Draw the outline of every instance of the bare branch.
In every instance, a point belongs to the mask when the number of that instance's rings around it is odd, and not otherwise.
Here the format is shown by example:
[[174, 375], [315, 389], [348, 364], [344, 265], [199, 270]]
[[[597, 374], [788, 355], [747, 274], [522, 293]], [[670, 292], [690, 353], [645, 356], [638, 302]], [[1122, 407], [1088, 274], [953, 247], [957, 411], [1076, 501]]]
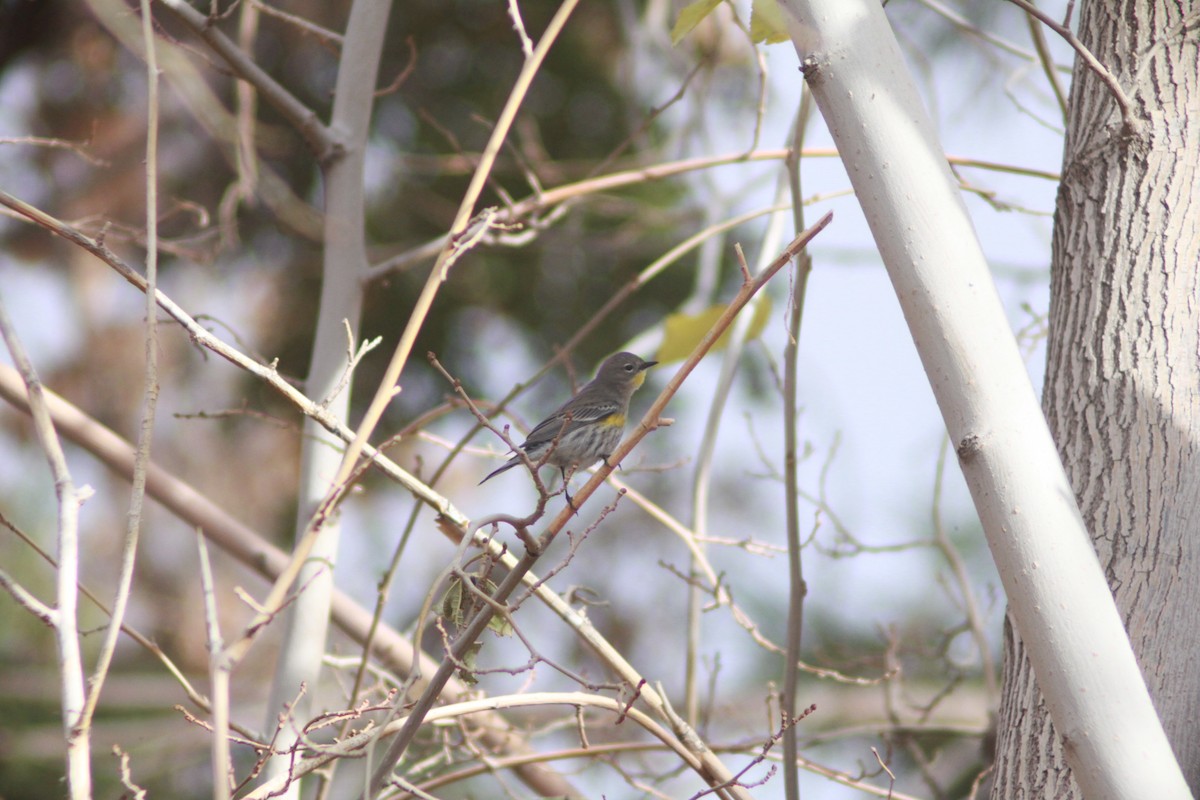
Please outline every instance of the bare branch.
[[[741, 152], [691, 158], [620, 171], [550, 189], [519, 201], [498, 213], [496, 223], [506, 225], [515, 223], [529, 216], [578, 198], [721, 166], [746, 162], [784, 160], [789, 157], [790, 149], [769, 149], [751, 153]], [[437, 256], [446, 245], [448, 235], [443, 235], [424, 244], [375, 264], [369, 269], [367, 280], [374, 280]], [[951, 165], [974, 167], [1057, 182], [1061, 178], [1057, 173], [967, 157], [946, 156]], [[804, 149], [802, 158], [838, 158], [836, 149], [818, 149]]]
[[44, 603], [18, 583], [6, 572], [0, 568], [0, 588], [6, 589], [16, 602], [48, 626], [55, 627], [55, 610]]
[[[661, 413], [691, 372], [757, 292], [802, 248], [830, 222], [833, 214], [827, 213], [820, 222], [794, 239], [779, 257], [753, 280], [746, 283], [662, 391], [630, 435], [575, 495], [575, 508], [564, 508], [540, 538], [543, 550], [571, 519], [575, 512], [599, 487], [625, 456], [654, 428]], [[371, 782], [373, 794], [385, 785], [391, 770], [403, 755], [459, 662], [487, 627], [494, 613], [493, 606], [485, 606], [468, 624], [453, 642], [446, 657], [411, 710], [408, 719], [375, 769]], [[496, 603], [504, 603], [533, 566], [536, 556], [528, 551], [510, 571], [492, 596]], [[706, 774], [720, 784], [730, 780], [730, 773], [718, 759], [706, 761]], [[678, 719], [675, 723], [678, 736], [685, 741], [699, 740], [687, 725]], [[706, 748], [701, 747], [700, 755], [712, 755]]]
[[1085, 64], [1092, 70], [1108, 89], [1119, 108], [1123, 123], [1125, 136], [1140, 137], [1143, 131], [1143, 122], [1138, 118], [1131, 102], [1115, 75], [1093, 55], [1069, 28], [1058, 22], [1027, 0], [1007, 0], [1040, 21], [1064, 39], [1076, 52]]
[[146, 471], [149, 460], [158, 394], [158, 350], [155, 294], [157, 283], [158, 243], [158, 162], [159, 74], [152, 20], [150, 14], [150, 0], [141, 0], [142, 28], [147, 74], [147, 129], [145, 189], [146, 247], [146, 291], [145, 295], [143, 405], [137, 448], [135, 452], [130, 499], [118, 578], [113, 600], [111, 616], [89, 684], [85, 705], [78, 724], [82, 727], [90, 726], [114, 655], [131, 592], [145, 495]]
[[[148, 470], [148, 492], [163, 505], [241, 563], [271, 580], [289, 564], [289, 556], [190, 486], [152, 463]], [[342, 592], [334, 590], [331, 618], [349, 637], [366, 647], [366, 655], [373, 655], [398, 674], [432, 673], [437, 664], [419, 651], [415, 651], [407, 639]], [[45, 391], [46, 404], [57, 428], [70, 440], [84, 447], [126, 480], [132, 474], [133, 446], [53, 393]], [[24, 411], [29, 408], [19, 376], [12, 369], [0, 363], [0, 396]], [[501, 751], [521, 746], [500, 720], [486, 720], [479, 732], [487, 746]], [[564, 794], [565, 783], [554, 774], [533, 767], [519, 769], [523, 780], [545, 794]], [[200, 708], [209, 708], [209, 702], [195, 694], [161, 652], [133, 630], [130, 635], [157, 654], [189, 692], [189, 696]], [[536, 594], [561, 615], [574, 613], [568, 603], [544, 586]], [[443, 696], [451, 701], [467, 696], [469, 688], [451, 679]], [[444, 516], [442, 531], [459, 530]], [[589, 641], [594, 648], [597, 634], [591, 629]], [[249, 740], [255, 737], [240, 727], [236, 728]], [[503, 561], [507, 568], [512, 558]]]
[[[247, 356], [211, 333], [160, 290], [155, 292], [157, 306], [182, 325], [192, 340], [269, 384], [305, 414], [345, 441], [353, 440], [354, 433], [280, 376], [274, 364], [263, 364]], [[132, 267], [100, 242], [87, 236], [75, 228], [0, 190], [0, 204], [12, 209], [28, 219], [91, 253], [118, 272], [124, 279], [142, 291], [146, 291], [146, 280]], [[416, 496], [463, 528], [467, 526], [467, 518], [444, 497], [434, 492], [426, 485], [388, 459], [382, 457], [374, 447], [368, 446], [363, 450], [374, 464]]]
[[1031, 37], [1034, 43], [1039, 62], [1058, 103], [1064, 123], [1068, 113], [1066, 93], [1061, 83], [1042, 28], [1033, 16], [1027, 14], [1026, 18], [1028, 22]]
[[85, 145], [63, 139], [31, 136], [23, 137], [0, 137], [0, 145], [30, 145], [34, 146], [69, 150], [92, 165], [99, 167], [108, 167], [111, 163], [93, 155], [88, 151]]
[[77, 618], [79, 555], [78, 513], [81, 500], [72, 479], [46, 403], [45, 391], [1, 300], [0, 302], [0, 336], [5, 342], [23, 382], [37, 438], [54, 477], [58, 511], [58, 538], [59, 566], [56, 585], [56, 606], [50, 618], [55, 631], [59, 654], [62, 725], [67, 748], [67, 787], [70, 800], [91, 800], [90, 727], [81, 724], [86, 700]]
[[209, 669], [212, 688], [212, 751], [211, 766], [213, 800], [227, 800], [230, 796], [230, 771], [232, 767], [229, 744], [230, 710], [229, 701], [230, 679], [228, 666], [222, 656], [224, 647], [216, 602], [213, 575], [204, 536], [198, 532], [196, 538], [199, 558], [200, 576], [204, 602], [204, 615], [209, 655]]
[[214, 26], [212, 21], [182, 0], [162, 0], [164, 6], [181, 20], [213, 50], [242, 79], [255, 86], [264, 99], [297, 129], [322, 164], [340, 156], [343, 151], [343, 145], [333, 132], [321, 122], [315, 113], [269, 75], [235, 43]]

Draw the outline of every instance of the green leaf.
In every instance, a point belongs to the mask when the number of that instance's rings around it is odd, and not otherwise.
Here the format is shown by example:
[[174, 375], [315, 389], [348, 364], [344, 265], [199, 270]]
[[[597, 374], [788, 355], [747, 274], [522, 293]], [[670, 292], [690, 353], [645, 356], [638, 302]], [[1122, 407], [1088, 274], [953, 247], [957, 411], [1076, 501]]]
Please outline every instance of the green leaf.
[[752, 6], [750, 32], [752, 42], [770, 44], [785, 42], [790, 40], [785, 18], [782, 11], [775, 0], [753, 0]]
[[[474, 595], [466, 594], [460, 578], [456, 576], [450, 580], [449, 584], [440, 601], [441, 616], [447, 620], [454, 629], [461, 629], [467, 621], [467, 616], [477, 614], [482, 605]], [[488, 623], [488, 628], [499, 636], [506, 637], [512, 634], [513, 628], [508, 618], [500, 614], [495, 614]], [[498, 587], [493, 580], [472, 577], [473, 584], [486, 594], [493, 595]]]
[[681, 10], [671, 32], [672, 45], [675, 46], [720, 4], [722, 0], [695, 0]]
[[462, 594], [463, 590], [460, 581], [456, 578], [450, 582], [440, 602], [441, 615], [449, 621], [453, 627], [460, 628], [464, 621], [463, 598]]
[[488, 627], [496, 636], [506, 637], [511, 636], [513, 632], [513, 627], [508, 617], [501, 614], [496, 614], [489, 620]]
[[[657, 360], [664, 363], [685, 359], [717, 321], [725, 310], [725, 306], [714, 306], [692, 315], [682, 314], [672, 314], [665, 320], [663, 342], [656, 355]], [[761, 302], [756, 306], [751, 324], [748, 339], [754, 339], [760, 336], [768, 321], [771, 311], [770, 297], [763, 296]], [[728, 344], [728, 329], [718, 340], [710, 352], [720, 350]]]
[[480, 651], [482, 646], [479, 642], [475, 642], [467, 648], [462, 657], [456, 671], [461, 681], [468, 685], [472, 686], [478, 683], [478, 679], [475, 674], [475, 670], [477, 662], [477, 656]]

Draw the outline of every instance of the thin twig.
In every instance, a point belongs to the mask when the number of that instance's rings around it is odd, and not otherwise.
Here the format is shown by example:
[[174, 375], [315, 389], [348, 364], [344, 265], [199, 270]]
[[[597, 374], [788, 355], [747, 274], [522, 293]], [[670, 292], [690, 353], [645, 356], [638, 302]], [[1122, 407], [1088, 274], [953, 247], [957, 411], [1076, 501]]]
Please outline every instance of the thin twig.
[[[708, 406], [704, 431], [695, 458], [692, 480], [691, 527], [696, 534], [691, 543], [689, 573], [694, 576], [701, 561], [706, 562], [704, 539], [708, 537], [709, 499], [716, 443], [753, 319], [753, 310], [740, 318], [733, 326], [722, 358], [721, 369]], [[697, 726], [700, 708], [699, 697], [700, 678], [698, 660], [702, 637], [702, 589], [697, 583], [689, 581], [686, 629], [684, 699], [685, 717], [693, 727]], [[760, 243], [758, 270], [766, 268], [780, 238], [788, 204], [777, 194], [774, 212], [768, 221], [767, 230]], [[750, 270], [739, 245], [734, 245], [743, 280], [750, 280]], [[714, 593], [728, 597], [728, 593], [711, 578]], [[755, 309], [762, 301], [761, 295], [750, 302]], [[786, 183], [780, 182], [781, 191]]]
[[[267, 598], [264, 611], [256, 620], [263, 620], [278, 607], [312, 549], [326, 520], [340, 502], [349, 486], [348, 482], [375, 428], [394, 396], [401, 374], [441, 284], [446, 280], [450, 266], [471, 243], [463, 237], [469, 235], [472, 212], [513, 121], [543, 60], [579, 0], [566, 0], [555, 13], [531, 57], [525, 62], [499, 118], [461, 203], [447, 241], [414, 307], [378, 388], [330, 483], [331, 488], [311, 516], [308, 526], [296, 544], [291, 565], [277, 580]], [[249, 646], [250, 637], [245, 637], [232, 647], [231, 653], [240, 656]]]
[[[263, 364], [247, 356], [213, 334], [162, 292], [158, 290], [155, 295], [159, 308], [181, 324], [193, 341], [264, 381], [281, 394], [303, 414], [312, 418], [344, 441], [349, 442], [355, 437], [352, 431], [293, 386], [278, 373], [274, 364]], [[132, 267], [100, 242], [46, 213], [0, 190], [0, 205], [7, 206], [33, 222], [91, 253], [114, 269], [124, 279], [142, 291], [146, 291], [145, 279]], [[373, 447], [367, 446], [364, 451], [377, 467], [439, 513], [464, 529], [469, 521], [448, 499], [432, 491], [427, 485], [382, 455]]]
[[966, 617], [966, 624], [978, 650], [989, 712], [993, 710], [999, 699], [998, 679], [987, 628], [976, 597], [966, 565], [959, 550], [948, 535], [942, 517], [942, 501], [949, 444], [949, 438], [943, 437], [937, 460], [932, 507], [932, 522], [934, 530], [934, 544], [946, 560], [951, 570]]
[[[189, 700], [198, 708], [208, 713], [212, 711], [210, 701], [194, 688], [182, 671], [160, 647], [136, 629], [125, 623], [120, 630], [160, 662], [180, 686]], [[0, 524], [8, 528], [28, 547], [53, 568], [57, 570], [58, 565], [54, 558], [44, 550], [27, 534], [15, 526], [0, 513]], [[80, 442], [69, 428], [64, 429], [57, 406], [61, 401], [51, 393], [47, 395], [48, 407], [60, 433], [69, 441], [86, 446], [88, 442]], [[79, 592], [104, 615], [111, 617], [111, 611], [82, 581], [79, 585]], [[248, 742], [254, 742], [258, 734], [245, 727], [230, 724]], [[0, 369], [0, 396], [5, 395], [3, 383], [4, 372]], [[151, 496], [155, 495], [152, 483], [148, 490]], [[130, 445], [126, 449], [131, 455], [134, 448]], [[154, 469], [152, 464], [149, 472], [153, 473]], [[47, 618], [47, 625], [53, 621]]]
[[888, 796], [891, 797], [891, 793], [895, 783], [895, 775], [884, 761], [875, 747], [870, 747], [871, 751], [882, 769], [889, 777], [889, 781]]
[[230, 771], [232, 763], [230, 759], [229, 734], [230, 711], [229, 700], [229, 672], [221, 656], [224, 646], [221, 633], [212, 571], [208, 552], [203, 534], [197, 530], [197, 544], [209, 659], [212, 701], [211, 771], [213, 800], [227, 800], [230, 796]]
[[[937, 0], [916, 0], [922, 5], [944, 18], [960, 31], [976, 38], [1002, 51], [1028, 62], [1032, 62], [1037, 58], [1037, 54], [1001, 38], [990, 31], [983, 29], [976, 25], [968, 18], [953, 10]], [[1054, 65], [1056, 69], [1069, 74], [1072, 69], [1068, 66]]]
[[[289, 556], [189, 485], [152, 463], [148, 471], [148, 493], [186, 524], [202, 532], [212, 542], [249, 569], [273, 581], [289, 563]], [[402, 675], [433, 671], [437, 663], [411, 645], [408, 640], [362, 607], [344, 593], [334, 589], [331, 618], [351, 639], [364, 646], [371, 637], [371, 654], [395, 673]], [[134, 446], [48, 390], [44, 396], [54, 424], [65, 438], [81, 446], [126, 480], [131, 475]], [[560, 616], [575, 622], [572, 626], [592, 648], [616, 663], [618, 671], [626, 666], [598, 633], [583, 622], [560, 596], [543, 586], [537, 592], [538, 598]], [[521, 742], [500, 719], [483, 719], [477, 734], [486, 746], [498, 752], [521, 748]], [[557, 775], [532, 767], [517, 770], [529, 786], [544, 795], [578, 795]], [[0, 363], [0, 396], [27, 413], [30, 407], [20, 378], [13, 369]], [[133, 630], [129, 634], [163, 661], [199, 707], [208, 711], [210, 703], [194, 693], [162, 653]], [[449, 682], [443, 699], [467, 697], [469, 688], [455, 681]], [[448, 535], [462, 531], [447, 516], [440, 516], [439, 528]], [[261, 748], [261, 736], [230, 724]], [[506, 567], [512, 563], [512, 555], [494, 551]], [[380, 456], [380, 464], [392, 463]]]
[[325, 163], [343, 153], [343, 145], [334, 132], [322, 123], [316, 113], [270, 76], [247, 54], [215, 26], [210, 19], [181, 0], [162, 0], [163, 5], [181, 20], [197, 35], [242, 79], [253, 85], [267, 102], [296, 128], [321, 163]]
[[84, 145], [64, 139], [32, 136], [24, 136], [22, 137], [0, 137], [0, 145], [30, 145], [40, 147], [53, 148], [69, 150], [90, 164], [97, 167], [109, 167], [111, 162], [90, 154]]
[[[756, 278], [746, 283], [672, 378], [628, 437], [575, 496], [575, 509], [564, 508], [540, 538], [543, 550], [572, 518], [576, 509], [580, 508], [600, 486], [621, 460], [654, 428], [661, 413], [695, 367], [732, 323], [738, 314], [762, 287], [814, 236], [826, 227], [833, 216], [830, 212], [816, 225], [798, 236], [773, 263]], [[386, 783], [391, 770], [404, 754], [456, 667], [486, 628], [494, 613], [493, 606], [486, 606], [467, 624], [449, 648], [449, 652], [410, 711], [410, 715], [373, 772], [370, 794], [375, 795]], [[537, 556], [528, 551], [510, 571], [493, 595], [495, 603], [504, 603], [533, 566]], [[720, 784], [732, 777], [719, 760], [706, 764], [706, 774]], [[681, 719], [677, 724], [684, 727]]]
[[533, 58], [533, 44], [526, 31], [517, 0], [508, 0], [507, 5], [509, 15], [512, 21], [513, 27], [521, 44], [521, 50], [526, 60]]
[[322, 408], [329, 409], [331, 404], [349, 384], [354, 372], [363, 358], [382, 343], [382, 336], [361, 342], [355, 349], [355, 336], [354, 329], [349, 320], [343, 319], [342, 322], [345, 329], [347, 340], [346, 359], [340, 376], [337, 382], [325, 397], [319, 401]]
[[[592, 742], [583, 747], [494, 759], [491, 764], [473, 763], [423, 782], [420, 787], [426, 791], [432, 791], [457, 782], [498, 770], [512, 768], [536, 762], [590, 757], [595, 758], [613, 754], [656, 752], [665, 749], [663, 744], [652, 742], [624, 742], [602, 743]], [[865, 794], [897, 800], [921, 800], [913, 796], [895, 792], [866, 783], [862, 779], [802, 757], [799, 763], [803, 769]], [[751, 753], [755, 748], [761, 750], [761, 741], [757, 740], [747, 743], [713, 744], [714, 753]], [[767, 759], [780, 759], [779, 754], [767, 753]], [[410, 796], [400, 793], [395, 800], [403, 800]]]
[[[697, 772], [702, 774], [706, 765], [681, 745], [677, 738], [642, 711], [628, 708], [622, 700], [580, 692], [558, 693], [533, 693], [467, 701], [439, 707], [430, 711], [427, 717], [429, 721], [449, 720], [468, 715], [498, 710], [521, 708], [537, 708], [549, 705], [561, 705], [597, 708], [625, 715], [644, 729]], [[300, 777], [322, 767], [335, 759], [351, 755], [357, 755], [377, 737], [394, 734], [408, 723], [408, 718], [400, 718], [381, 730], [357, 734], [323, 748], [314, 756], [299, 760], [295, 766], [293, 777]], [[283, 787], [283, 781], [276, 780], [263, 784], [245, 796], [243, 800], [264, 800], [275, 795]], [[544, 756], [530, 759], [529, 763], [544, 760]]]
[[1084, 62], [1108, 88], [1119, 108], [1123, 123], [1124, 135], [1131, 137], [1141, 137], [1144, 124], [1137, 116], [1132, 104], [1115, 75], [1097, 59], [1069, 28], [1061, 24], [1027, 0], [1007, 0], [1052, 29], [1070, 45]]
[[132, 778], [129, 755], [118, 746], [114, 744], [113, 751], [118, 760], [118, 772], [121, 783], [129, 793], [122, 797], [129, 797], [133, 800], [145, 800], [147, 795], [146, 790], [134, 783]]
[[449, 266], [462, 252], [463, 236], [467, 234], [476, 204], [514, 119], [543, 61], [579, 0], [565, 0], [554, 14], [531, 56], [525, 61], [498, 119], [462, 200], [444, 246], [409, 316], [407, 323], [378, 388], [332, 482], [336, 486], [342, 484], [348, 477], [385, 410], [392, 400], [401, 374], [440, 287], [446, 279]]
[[296, 28], [301, 32], [312, 36], [322, 43], [331, 43], [339, 47], [343, 44], [344, 38], [341, 34], [316, 24], [302, 17], [288, 13], [260, 0], [247, 0], [247, 5], [266, 15], [279, 19]]
[[[237, 180], [229, 188], [220, 206], [220, 228], [222, 247], [232, 249], [237, 239], [237, 207], [242, 203], [253, 202], [258, 190], [260, 167], [256, 145], [258, 102], [258, 93], [254, 85], [247, 81], [236, 81], [235, 101], [236, 140], [234, 146]], [[251, 51], [257, 38], [260, 17], [259, 6], [248, 1], [242, 7], [238, 22], [238, 41], [242, 50]]]
[[55, 623], [55, 610], [44, 603], [20, 584], [4, 570], [0, 568], [0, 587], [7, 591], [17, 603], [46, 625], [52, 627]]
[[125, 535], [123, 540], [120, 569], [113, 600], [111, 616], [89, 684], [87, 698], [79, 725], [90, 726], [115, 652], [131, 593], [145, 496], [147, 466], [149, 461], [159, 389], [158, 380], [157, 308], [154, 297], [157, 283], [158, 235], [158, 164], [159, 74], [153, 25], [150, 13], [150, 0], [141, 0], [142, 30], [147, 73], [147, 130], [145, 192], [146, 238], [146, 294], [144, 298], [144, 348], [143, 407], [137, 447], [135, 454]]
[[[784, 160], [789, 157], [790, 148], [757, 151], [749, 154], [743, 151], [713, 156], [703, 156], [621, 171], [553, 188], [521, 200], [497, 213], [495, 224], [508, 225], [573, 199], [716, 167], [748, 162]], [[448, 235], [442, 235], [422, 245], [379, 262], [368, 270], [367, 280], [376, 280], [434, 257], [445, 247]], [[977, 168], [1058, 182], [1061, 176], [1055, 172], [1033, 169], [991, 161], [955, 156], [946, 156], [951, 165]], [[802, 151], [802, 158], [838, 158], [837, 149], [812, 148]]]
[[1033, 16], [1027, 14], [1026, 19], [1039, 61], [1058, 103], [1063, 120], [1067, 120], [1068, 112], [1068, 103], [1066, 93], [1059, 79], [1054, 61], [1041, 26]]
[[[812, 269], [811, 255], [805, 249], [796, 256], [784, 353], [783, 396], [784, 452], [784, 491], [789, 587], [784, 682], [781, 710], [785, 723], [797, 714], [804, 603], [808, 588], [803, 575], [802, 546], [799, 511], [799, 464], [801, 456], [798, 404], [799, 345], [808, 278]], [[797, 155], [801, 152], [812, 106], [811, 94], [804, 90], [793, 127], [792, 156], [786, 163], [788, 183], [792, 197], [793, 221], [796, 230], [804, 230], [800, 161]], [[783, 731], [783, 747], [785, 794], [788, 800], [799, 800], [800, 792], [797, 767], [799, 750], [795, 725], [787, 725]]]

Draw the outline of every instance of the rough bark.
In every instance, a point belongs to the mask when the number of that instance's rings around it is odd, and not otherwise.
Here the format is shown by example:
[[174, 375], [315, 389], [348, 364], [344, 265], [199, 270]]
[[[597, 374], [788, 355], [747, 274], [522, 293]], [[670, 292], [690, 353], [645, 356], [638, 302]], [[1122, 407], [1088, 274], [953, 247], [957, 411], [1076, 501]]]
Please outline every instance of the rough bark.
[[[1079, 37], [1120, 82], [1143, 124], [1141, 137], [1124, 137], [1117, 104], [1096, 75], [1076, 61], [1054, 231], [1048, 353], [1043, 408], [1161, 719], [1193, 794], [1200, 788], [1200, 498], [1200, 51], [1200, 18], [1196, 9], [1172, 0], [1086, 0], [1079, 5]], [[993, 798], [1082, 798], [1066, 764], [1063, 742], [1054, 731], [1020, 639], [1008, 625]]]

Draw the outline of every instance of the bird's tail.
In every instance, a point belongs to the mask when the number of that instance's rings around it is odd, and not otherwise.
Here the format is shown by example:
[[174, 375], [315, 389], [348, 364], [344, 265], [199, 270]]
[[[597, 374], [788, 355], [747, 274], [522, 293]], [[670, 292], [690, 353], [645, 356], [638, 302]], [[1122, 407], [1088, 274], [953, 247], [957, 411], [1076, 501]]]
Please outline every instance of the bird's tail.
[[514, 456], [502, 465], [483, 478], [477, 485], [481, 485], [497, 475], [510, 469], [520, 463], [521, 463], [521, 459], [518, 456]]

